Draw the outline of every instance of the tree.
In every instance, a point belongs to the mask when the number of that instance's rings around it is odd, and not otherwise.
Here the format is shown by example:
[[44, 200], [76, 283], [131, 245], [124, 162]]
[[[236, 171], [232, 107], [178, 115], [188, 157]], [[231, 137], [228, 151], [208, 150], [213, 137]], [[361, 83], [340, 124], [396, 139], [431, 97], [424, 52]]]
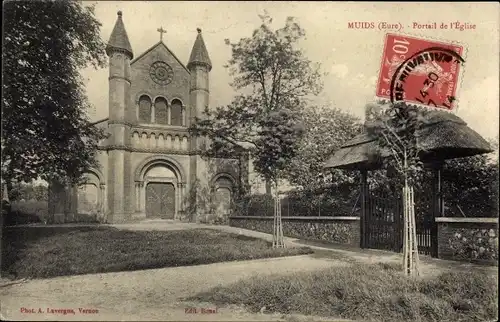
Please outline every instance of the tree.
[[232, 56], [226, 67], [234, 78], [232, 87], [239, 93], [229, 105], [211, 110], [207, 107], [203, 118], [196, 118], [190, 129], [192, 134], [208, 136], [212, 142], [209, 148], [215, 155], [222, 155], [238, 149], [248, 151], [256, 169], [266, 181], [266, 193], [270, 193], [271, 182], [276, 182], [276, 176], [293, 156], [295, 143], [303, 133], [297, 112], [304, 106], [308, 95], [319, 93], [322, 85], [320, 81], [319, 65], [314, 65], [305, 58], [301, 50], [295, 48], [298, 41], [306, 35], [294, 18], [288, 17], [284, 28], [273, 31], [270, 26], [272, 20], [268, 15], [260, 16], [263, 24], [251, 34], [251, 38], [242, 38], [235, 44], [226, 39], [226, 44], [231, 46]]
[[470, 157], [447, 160], [442, 175], [444, 199], [448, 207], [449, 217], [494, 217], [498, 216], [498, 160], [489, 160], [488, 155], [483, 154]]
[[304, 127], [305, 133], [299, 144], [299, 147], [296, 155], [287, 166], [286, 173], [286, 177], [291, 184], [302, 187], [307, 190], [313, 190], [325, 186], [325, 180], [334, 185], [340, 185], [346, 182], [352, 182], [353, 176], [346, 171], [338, 170], [332, 170], [328, 178], [325, 178], [323, 167], [325, 161], [333, 152], [337, 150], [345, 143], [361, 132], [362, 124], [359, 119], [350, 114], [335, 108], [313, 106], [305, 108], [300, 112], [302, 122]]
[[414, 196], [414, 186], [421, 182], [424, 169], [424, 165], [420, 158], [423, 151], [418, 143], [418, 129], [422, 126], [426, 111], [416, 106], [400, 102], [400, 103], [380, 105], [372, 104], [367, 105], [367, 118], [366, 127], [367, 131], [377, 138], [381, 148], [380, 157], [384, 149], [389, 151], [389, 155], [382, 159], [387, 169], [392, 172], [396, 187], [402, 187], [404, 230], [403, 261], [403, 269], [406, 274], [418, 274], [418, 265], [419, 261], [416, 234], [415, 205]]
[[99, 35], [101, 24], [95, 19], [93, 7], [83, 7], [80, 1], [9, 1], [4, 4], [4, 41], [3, 52], [4, 74], [2, 106], [2, 177], [10, 188], [13, 182], [29, 182], [38, 177], [48, 181], [54, 178], [68, 178], [73, 182], [79, 179], [82, 172], [90, 166], [95, 166], [95, 153], [98, 141], [104, 137], [103, 132], [92, 125], [87, 114], [89, 103], [85, 94], [80, 70], [90, 65], [96, 68], [106, 66], [105, 46]]
[[337, 214], [341, 213], [348, 215], [353, 213], [359, 193], [359, 179], [357, 173], [336, 169], [329, 170], [326, 174], [323, 168], [325, 162], [332, 153], [337, 150], [350, 139], [361, 132], [362, 125], [359, 119], [350, 114], [336, 108], [311, 106], [300, 110], [300, 116], [305, 132], [299, 144], [296, 156], [288, 163], [283, 175], [290, 183], [298, 188], [289, 194], [289, 201], [293, 203], [293, 211], [299, 211], [304, 215], [320, 215], [325, 212], [335, 211]]

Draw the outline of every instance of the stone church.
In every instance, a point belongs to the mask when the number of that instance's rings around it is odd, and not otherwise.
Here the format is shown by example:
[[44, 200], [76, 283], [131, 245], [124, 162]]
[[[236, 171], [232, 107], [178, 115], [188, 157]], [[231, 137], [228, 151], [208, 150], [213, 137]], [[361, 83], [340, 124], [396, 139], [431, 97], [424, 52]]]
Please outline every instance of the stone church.
[[[100, 165], [98, 169], [89, 169], [81, 185], [69, 187], [51, 182], [49, 198], [49, 212], [56, 221], [71, 221], [96, 220], [109, 223], [126, 222], [156, 218], [189, 221], [217, 221], [228, 215], [232, 200], [239, 191], [238, 187], [248, 187], [248, 158], [241, 154], [232, 158], [207, 159], [198, 152], [207, 145], [207, 138], [190, 136], [188, 129], [194, 117], [202, 117], [202, 112], [209, 103], [210, 94], [209, 79], [212, 64], [202, 36], [202, 30], [198, 29], [190, 57], [186, 66], [161, 40], [140, 55], [135, 56], [128, 38], [120, 10], [106, 49], [109, 60], [109, 117], [96, 122], [95, 126], [104, 128], [109, 135], [101, 144], [97, 157]], [[159, 28], [160, 37], [165, 31]]]

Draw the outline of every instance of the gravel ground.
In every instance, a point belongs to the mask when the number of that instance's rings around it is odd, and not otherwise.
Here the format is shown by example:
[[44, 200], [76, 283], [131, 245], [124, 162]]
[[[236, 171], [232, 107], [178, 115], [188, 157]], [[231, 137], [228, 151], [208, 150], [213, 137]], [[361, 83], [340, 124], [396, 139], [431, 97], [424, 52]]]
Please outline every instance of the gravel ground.
[[[181, 299], [220, 285], [227, 285], [242, 278], [248, 278], [254, 275], [316, 270], [334, 265], [347, 265], [345, 263], [323, 258], [315, 258], [306, 255], [271, 259], [212, 264], [196, 266], [101, 274], [73, 276], [41, 280], [32, 280], [25, 283], [10, 285], [0, 289], [2, 318], [12, 320], [167, 320], [194, 320], [199, 321], [220, 320], [253, 320], [258, 321], [281, 320], [281, 315], [251, 314], [239, 307], [227, 307], [217, 308], [207, 303], [185, 302]], [[76, 313], [67, 315], [46, 313], [47, 309], [73, 309]], [[98, 309], [98, 314], [79, 314], [78, 308]], [[20, 313], [21, 308], [34, 309], [35, 313]], [[217, 313], [201, 313], [202, 309], [217, 309]], [[186, 313], [189, 308], [195, 308], [197, 312]], [[39, 308], [45, 312], [38, 314]]]

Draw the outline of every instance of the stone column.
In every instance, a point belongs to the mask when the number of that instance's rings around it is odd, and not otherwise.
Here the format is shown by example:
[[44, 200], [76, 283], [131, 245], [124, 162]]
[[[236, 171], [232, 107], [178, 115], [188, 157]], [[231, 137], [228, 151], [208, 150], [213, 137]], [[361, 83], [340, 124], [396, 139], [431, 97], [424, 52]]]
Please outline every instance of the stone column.
[[100, 187], [99, 205], [102, 218], [105, 214], [105, 185], [106, 184], [102, 183], [98, 186]]
[[181, 112], [181, 114], [182, 126], [186, 126], [186, 105], [182, 105]]
[[181, 212], [181, 201], [180, 203], [181, 197], [181, 183], [179, 182], [175, 185], [174, 183], [175, 189], [175, 217], [173, 218], [178, 219]]
[[145, 214], [146, 212], [146, 207], [145, 209], [146, 201], [146, 191], [145, 186], [146, 188], [146, 183], [144, 182], [140, 182], [140, 189], [139, 187], [140, 193], [140, 198], [139, 202], [140, 206], [140, 211]]
[[135, 110], [136, 120], [139, 121], [139, 106], [140, 102], [138, 98], [135, 102]]
[[136, 181], [135, 184], [135, 213], [140, 212], [140, 182]]
[[179, 197], [180, 209], [182, 213], [184, 210], [184, 202], [185, 187], [185, 183], [182, 182], [178, 184], [179, 188]]
[[151, 114], [150, 121], [151, 123], [155, 123], [155, 102], [152, 102], [151, 109]]
[[170, 125], [171, 123], [171, 105], [167, 100], [167, 124]]
[[186, 198], [188, 198], [188, 195], [187, 186], [186, 182], [182, 182], [181, 187], [181, 205], [184, 218], [184, 220], [186, 220], [190, 221], [189, 216], [188, 218], [187, 208], [186, 210], [187, 205]]
[[179, 184], [175, 185], [172, 181], [172, 184], [174, 184], [174, 189], [175, 193], [174, 194], [175, 196], [174, 201], [175, 207], [174, 216], [174, 220], [178, 220], [179, 219], [180, 211], [180, 201], [179, 203], [180, 195], [180, 189]]

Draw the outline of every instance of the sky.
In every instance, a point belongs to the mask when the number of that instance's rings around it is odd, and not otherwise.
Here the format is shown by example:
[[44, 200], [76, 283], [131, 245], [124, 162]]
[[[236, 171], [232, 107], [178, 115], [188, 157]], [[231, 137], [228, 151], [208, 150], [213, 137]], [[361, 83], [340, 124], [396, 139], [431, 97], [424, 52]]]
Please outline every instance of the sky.
[[[381, 65], [384, 37], [388, 30], [370, 29], [348, 29], [348, 22], [374, 22], [376, 27], [383, 22], [404, 26], [402, 30], [391, 32], [449, 42], [458, 42], [466, 47], [465, 62], [461, 86], [457, 94], [458, 106], [456, 114], [464, 119], [470, 127], [486, 138], [498, 138], [499, 118], [499, 20], [497, 3], [429, 3], [279, 2], [216, 2], [107, 1], [89, 2], [84, 4], [95, 4], [96, 17], [102, 23], [101, 36], [107, 42], [115, 23], [118, 9], [123, 12], [123, 20], [136, 58], [160, 40], [159, 26], [168, 31], [163, 37], [166, 44], [182, 62], [186, 64], [196, 36], [196, 28], [200, 27], [213, 65], [210, 77], [210, 106], [227, 105], [235, 94], [229, 85], [231, 77], [223, 66], [230, 58], [230, 49], [223, 41], [227, 38], [233, 42], [250, 35], [260, 24], [259, 14], [266, 12], [273, 18], [273, 28], [283, 27], [287, 16], [295, 17], [306, 32], [306, 38], [298, 45], [310, 61], [320, 63], [322, 71], [327, 74], [323, 77], [324, 89], [311, 103], [340, 108], [362, 118], [365, 104], [374, 99], [378, 74]], [[97, 120], [108, 116], [108, 69], [86, 69], [81, 72], [85, 79], [88, 96], [95, 109], [89, 113], [92, 119]], [[476, 27], [468, 30], [414, 29], [413, 23], [432, 25], [435, 21], [437, 25], [457, 22]]]

